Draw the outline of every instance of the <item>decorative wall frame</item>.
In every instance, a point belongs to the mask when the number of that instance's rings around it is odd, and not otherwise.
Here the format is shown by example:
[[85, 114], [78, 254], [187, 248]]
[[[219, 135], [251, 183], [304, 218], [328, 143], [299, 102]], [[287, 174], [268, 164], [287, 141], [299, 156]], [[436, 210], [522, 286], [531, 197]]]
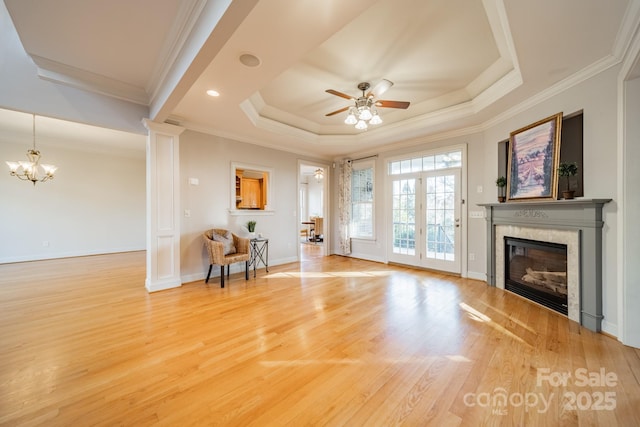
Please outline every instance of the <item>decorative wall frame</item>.
[[561, 127], [562, 123], [562, 112], [561, 112], [510, 133], [509, 146], [507, 188], [507, 200], [512, 201], [538, 199], [555, 199], [557, 194], [557, 169], [559, 160]]

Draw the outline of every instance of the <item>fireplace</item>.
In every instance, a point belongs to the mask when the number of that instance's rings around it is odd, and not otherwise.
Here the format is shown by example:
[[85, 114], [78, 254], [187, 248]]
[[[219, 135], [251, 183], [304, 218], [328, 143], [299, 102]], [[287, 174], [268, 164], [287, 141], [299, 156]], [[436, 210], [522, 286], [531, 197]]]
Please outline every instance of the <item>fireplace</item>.
[[504, 237], [504, 250], [505, 262], [504, 283], [505, 289], [529, 299], [563, 314], [568, 315], [567, 245], [562, 244], [510, 237]]
[[[511, 249], [507, 250], [504, 237], [508, 237], [530, 241], [547, 242], [566, 246], [566, 287], [567, 297], [566, 302], [558, 301], [561, 307], [564, 303], [568, 318], [579, 323], [592, 331], [600, 331], [602, 319], [602, 246], [603, 206], [612, 199], [579, 199], [556, 201], [524, 201], [516, 203], [494, 203], [480, 204], [486, 209], [487, 231], [487, 284], [506, 290], [506, 265]], [[533, 278], [544, 277], [545, 267], [547, 273], [562, 273], [562, 268], [554, 266], [541, 267], [537, 265], [524, 265], [524, 274], [509, 272], [514, 282], [520, 283], [528, 268], [533, 271]], [[515, 249], [514, 253], [519, 255], [525, 249]], [[555, 274], [557, 281], [562, 274]], [[562, 289], [558, 287], [557, 293], [561, 293]]]

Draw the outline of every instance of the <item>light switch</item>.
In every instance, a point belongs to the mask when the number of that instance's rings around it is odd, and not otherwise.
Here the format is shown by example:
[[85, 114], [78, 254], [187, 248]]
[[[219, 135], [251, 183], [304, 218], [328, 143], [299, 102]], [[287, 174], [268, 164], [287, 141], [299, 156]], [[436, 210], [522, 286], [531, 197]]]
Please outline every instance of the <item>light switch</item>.
[[184, 212], [184, 217], [189, 218], [191, 215], [191, 213], [189, 209], [185, 209]]
[[483, 211], [470, 211], [469, 213], [469, 217], [472, 218], [480, 218], [480, 219], [485, 217], [485, 212]]
[[483, 186], [479, 185], [477, 187], [477, 193], [483, 193]]
[[199, 179], [197, 178], [189, 178], [189, 184], [195, 186], [199, 185]]

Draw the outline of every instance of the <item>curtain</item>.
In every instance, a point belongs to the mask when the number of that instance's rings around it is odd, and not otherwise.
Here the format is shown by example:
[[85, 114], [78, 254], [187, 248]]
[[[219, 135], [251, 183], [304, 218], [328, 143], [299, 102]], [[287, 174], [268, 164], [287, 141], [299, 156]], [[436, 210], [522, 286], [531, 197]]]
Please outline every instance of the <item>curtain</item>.
[[339, 247], [343, 255], [347, 255], [351, 254], [351, 241], [349, 231], [351, 204], [351, 191], [352, 165], [350, 160], [342, 161], [339, 183], [339, 198], [338, 202], [339, 218], [338, 224], [339, 228]]

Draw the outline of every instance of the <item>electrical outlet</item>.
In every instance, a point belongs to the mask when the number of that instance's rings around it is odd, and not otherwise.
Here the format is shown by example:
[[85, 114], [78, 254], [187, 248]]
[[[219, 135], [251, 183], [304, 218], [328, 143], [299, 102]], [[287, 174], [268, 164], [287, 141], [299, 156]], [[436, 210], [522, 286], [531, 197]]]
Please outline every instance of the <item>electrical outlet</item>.
[[43, 241], [42, 244], [43, 247], [49, 247], [49, 241]]
[[475, 261], [475, 253], [469, 253], [468, 256], [469, 261]]
[[477, 185], [477, 193], [483, 193], [483, 186], [479, 185], [478, 187]]
[[185, 209], [184, 212], [184, 217], [188, 218], [191, 217], [191, 213], [189, 209]]

